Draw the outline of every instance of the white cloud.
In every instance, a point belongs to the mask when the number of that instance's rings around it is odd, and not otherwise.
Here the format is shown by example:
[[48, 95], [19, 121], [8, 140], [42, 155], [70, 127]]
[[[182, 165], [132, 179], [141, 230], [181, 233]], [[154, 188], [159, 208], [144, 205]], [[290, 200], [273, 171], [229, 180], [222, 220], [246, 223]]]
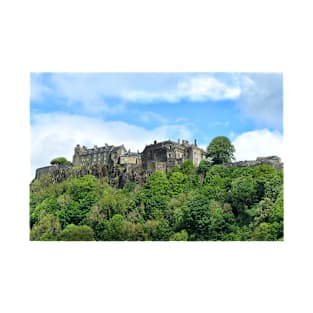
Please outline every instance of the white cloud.
[[262, 129], [243, 133], [237, 136], [232, 142], [236, 149], [235, 156], [237, 161], [244, 160], [254, 160], [258, 157], [263, 156], [267, 156], [276, 155], [283, 159], [283, 154], [282, 145], [283, 141], [282, 134], [278, 132], [272, 132], [267, 129]]
[[50, 78], [50, 83], [56, 96], [64, 99], [67, 106], [75, 106], [80, 105], [83, 110], [88, 113], [102, 113], [100, 112], [118, 113], [124, 111], [125, 105], [120, 103], [112, 105], [110, 105], [104, 101], [104, 97], [107, 93], [108, 81], [101, 79], [101, 75], [93, 74], [86, 75], [82, 74], [53, 74]]
[[163, 101], [173, 103], [173, 102], [177, 102], [181, 99], [180, 98], [178, 94], [177, 91], [174, 90], [170, 92], [166, 91], [162, 91], [156, 92], [152, 91], [136, 90], [125, 90], [121, 95], [121, 97], [127, 101], [131, 101], [150, 102]]
[[185, 125], [163, 125], [154, 129], [149, 130], [144, 128], [122, 122], [103, 121], [96, 118], [78, 116], [61, 114], [39, 114], [34, 116], [34, 122], [31, 128], [31, 175], [33, 176], [36, 168], [48, 165], [52, 159], [59, 156], [63, 156], [72, 161], [74, 147], [78, 144], [85, 145], [90, 148], [95, 144], [102, 147], [105, 143], [117, 145], [124, 144], [126, 148], [135, 151], [142, 151], [146, 144], [152, 143], [153, 140], [161, 140], [183, 138], [191, 141], [191, 132]]
[[213, 100], [234, 99], [239, 98], [241, 91], [239, 87], [228, 85], [217, 79], [213, 77], [209, 76], [200, 76], [198, 77], [193, 77], [186, 81], [183, 81], [178, 84], [178, 94], [182, 97], [186, 97], [193, 101]]
[[241, 92], [240, 87], [229, 85], [211, 76], [201, 76], [189, 77], [177, 82], [175, 88], [154, 91], [138, 90], [124, 90], [122, 96], [125, 100], [132, 101], [152, 102], [156, 101], [177, 102], [183, 99], [187, 99], [190, 101], [220, 100], [231, 99], [235, 99], [239, 97]]

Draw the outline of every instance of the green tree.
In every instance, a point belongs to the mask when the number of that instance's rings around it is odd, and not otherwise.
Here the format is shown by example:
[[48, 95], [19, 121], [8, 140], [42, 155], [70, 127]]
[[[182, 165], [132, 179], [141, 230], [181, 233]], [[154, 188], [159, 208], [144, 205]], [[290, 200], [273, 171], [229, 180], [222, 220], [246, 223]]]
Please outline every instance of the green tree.
[[69, 224], [76, 224], [74, 225], [82, 224], [87, 214], [98, 200], [99, 198], [100, 188], [99, 181], [93, 176], [88, 175], [77, 178], [70, 179], [61, 184], [63, 191], [63, 193], [69, 196], [65, 199], [59, 199], [59, 201], [65, 201], [66, 205], [64, 208], [56, 213], [59, 218], [63, 228]]
[[36, 223], [39, 221], [40, 217], [41, 214], [50, 213], [55, 213], [60, 207], [58, 203], [57, 204], [57, 200], [54, 195], [49, 195], [38, 205], [34, 208], [31, 208], [30, 217], [30, 223], [31, 227]]
[[284, 202], [284, 196], [282, 190], [275, 202], [272, 210], [269, 215], [269, 221], [270, 223], [277, 222], [283, 223], [283, 216], [284, 210], [283, 206]]
[[64, 157], [56, 157], [58, 158], [53, 158], [55, 159], [51, 160], [50, 164], [53, 165], [69, 165], [72, 163], [69, 161]]
[[145, 240], [144, 233], [142, 224], [135, 224], [128, 221], [124, 219], [122, 215], [116, 214], [108, 221], [106, 220], [101, 223], [102, 229], [101, 240], [110, 241], [122, 241], [141, 240]]
[[279, 239], [277, 235], [278, 235], [279, 231], [279, 227], [278, 223], [271, 224], [264, 222], [259, 225], [256, 228], [254, 232], [253, 237], [252, 239], [258, 241], [275, 241]]
[[225, 236], [233, 231], [235, 223], [235, 218], [231, 210], [226, 209], [222, 209], [220, 205], [217, 201], [211, 200], [209, 204], [210, 215], [208, 229], [208, 235], [211, 241], [212, 240], [223, 240]]
[[241, 214], [244, 214], [245, 210], [249, 209], [251, 205], [255, 203], [257, 199], [257, 190], [255, 180], [250, 176], [243, 176], [236, 178], [232, 181], [231, 186], [229, 197], [230, 202], [234, 210], [234, 214], [237, 216]]
[[272, 201], [276, 201], [276, 200], [280, 194], [283, 190], [283, 184], [282, 177], [278, 175], [275, 175], [267, 180], [264, 184], [264, 191], [265, 197], [267, 197], [271, 199]]
[[172, 195], [177, 195], [184, 191], [185, 187], [185, 183], [187, 179], [186, 175], [180, 172], [172, 172], [169, 179], [169, 185], [170, 191]]
[[103, 233], [103, 239], [111, 241], [112, 240], [116, 240], [118, 241], [125, 240], [123, 234], [123, 230], [124, 220], [123, 216], [119, 214], [115, 214], [110, 220], [105, 222], [105, 229]]
[[63, 229], [60, 235], [60, 239], [63, 241], [91, 241], [95, 240], [94, 236], [94, 232], [92, 228], [86, 225], [82, 225], [78, 226], [73, 224], [68, 224], [65, 229]]
[[228, 138], [224, 136], [218, 136], [213, 139], [207, 148], [207, 156], [212, 158], [213, 160], [213, 164], [217, 164], [228, 163], [235, 159], [234, 155], [235, 149]]
[[204, 180], [201, 188], [201, 192], [211, 199], [217, 200], [221, 203], [225, 202], [228, 197], [228, 192], [230, 188], [231, 182], [230, 174], [230, 169], [223, 165], [215, 165], [207, 169], [206, 176]]
[[197, 172], [199, 174], [203, 177], [206, 175], [207, 170], [209, 167], [209, 163], [205, 160], [201, 160], [198, 167]]
[[167, 241], [173, 233], [169, 225], [167, 220], [162, 218], [163, 219], [153, 219], [146, 221], [143, 225], [145, 240], [152, 241]]
[[187, 241], [188, 239], [188, 235], [187, 231], [183, 229], [179, 232], [175, 233], [174, 234], [170, 236], [169, 240], [172, 241]]
[[192, 161], [190, 160], [185, 160], [180, 167], [180, 171], [184, 174], [188, 176], [189, 175], [195, 175], [196, 173], [196, 168]]
[[210, 221], [209, 200], [206, 196], [199, 194], [195, 194], [193, 198], [192, 198], [186, 203], [186, 207], [184, 209], [184, 213], [182, 225], [182, 228], [186, 230], [190, 236], [188, 237], [192, 240], [209, 240], [208, 228]]
[[197, 174], [197, 169], [196, 167], [191, 160], [187, 160], [183, 162], [183, 163], [180, 167], [180, 172], [184, 174], [186, 177], [185, 189], [188, 190], [197, 189], [200, 185], [200, 180], [198, 175]]
[[267, 164], [263, 164], [252, 168], [252, 175], [256, 183], [257, 192], [257, 196], [258, 200], [260, 200], [265, 196], [265, 192], [267, 197], [272, 199], [275, 200], [280, 190], [281, 189], [279, 189], [282, 184], [277, 172], [273, 166]]
[[150, 176], [145, 184], [143, 189], [141, 193], [141, 199], [144, 204], [145, 210], [145, 218], [150, 219], [159, 218], [160, 216], [166, 208], [168, 202], [170, 198], [170, 187], [169, 182], [164, 172], [160, 171], [156, 171]]
[[59, 239], [59, 237], [61, 230], [60, 222], [58, 221], [57, 217], [52, 214], [43, 214], [40, 219], [38, 223], [33, 226], [30, 233], [30, 240], [35, 241], [54, 241]]
[[254, 219], [254, 224], [257, 225], [261, 224], [263, 222], [267, 222], [269, 221], [269, 217], [273, 209], [274, 204], [273, 203], [270, 198], [265, 198], [255, 205], [255, 207], [256, 213]]

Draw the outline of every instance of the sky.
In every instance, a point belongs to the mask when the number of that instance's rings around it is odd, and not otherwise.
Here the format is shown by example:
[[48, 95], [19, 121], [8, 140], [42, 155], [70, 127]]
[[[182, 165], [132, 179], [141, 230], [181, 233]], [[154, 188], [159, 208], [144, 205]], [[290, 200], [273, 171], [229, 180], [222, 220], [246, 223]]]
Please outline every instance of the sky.
[[236, 160], [252, 160], [259, 156], [279, 155], [282, 159], [283, 121], [283, 77], [280, 73], [151, 73], [30, 73], [31, 166], [31, 176], [34, 177], [35, 168], [49, 165], [52, 158], [63, 156], [71, 161], [75, 144], [81, 144], [91, 148], [93, 145], [102, 146], [106, 143], [116, 145], [124, 144], [127, 149], [142, 151], [146, 144], [150, 144], [154, 141], [185, 139], [192, 143], [196, 139], [199, 146], [205, 149], [215, 136], [227, 136], [232, 142], [236, 150], [235, 154]]

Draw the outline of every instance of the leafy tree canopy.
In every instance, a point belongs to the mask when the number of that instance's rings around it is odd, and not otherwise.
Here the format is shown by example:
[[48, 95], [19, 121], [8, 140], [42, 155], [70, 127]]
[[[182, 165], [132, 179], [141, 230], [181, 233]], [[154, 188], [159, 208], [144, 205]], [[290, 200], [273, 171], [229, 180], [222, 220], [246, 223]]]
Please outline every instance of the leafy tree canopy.
[[207, 156], [212, 158], [213, 160], [213, 164], [217, 164], [228, 163], [235, 159], [234, 155], [235, 149], [228, 138], [224, 136], [218, 136], [213, 139], [207, 148]]
[[64, 157], [56, 157], [58, 158], [53, 158], [55, 159], [51, 160], [50, 164], [53, 165], [68, 165], [72, 163], [69, 161]]
[[94, 232], [92, 228], [86, 225], [83, 225], [79, 226], [72, 224], [70, 224], [66, 226], [66, 227], [61, 233], [61, 240], [68, 241], [93, 241], [94, 239]]

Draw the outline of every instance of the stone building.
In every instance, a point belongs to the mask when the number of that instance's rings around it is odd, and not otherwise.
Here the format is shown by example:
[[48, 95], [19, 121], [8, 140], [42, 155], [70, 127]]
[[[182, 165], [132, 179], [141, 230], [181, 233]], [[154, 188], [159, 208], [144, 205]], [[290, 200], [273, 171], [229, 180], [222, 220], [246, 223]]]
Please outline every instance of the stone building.
[[120, 156], [127, 152], [124, 145], [116, 146], [105, 144], [105, 147], [98, 147], [95, 145], [92, 149], [88, 149], [84, 146], [77, 145], [74, 150], [73, 162], [73, 166], [89, 166], [97, 164], [103, 165], [114, 166], [119, 163]]
[[169, 171], [177, 165], [181, 165], [185, 160], [191, 160], [195, 166], [199, 165], [200, 161], [205, 159], [206, 155], [205, 151], [197, 146], [196, 139], [194, 144], [189, 144], [188, 140], [182, 140], [182, 142], [179, 140], [176, 142], [169, 140], [161, 142], [154, 141], [154, 143], [146, 146], [141, 155], [143, 169], [153, 172], [157, 170]]
[[[206, 152], [197, 145], [196, 141], [192, 144], [185, 140], [175, 142], [170, 140], [161, 142], [154, 141], [154, 143], [146, 146], [142, 153], [135, 153], [125, 149], [124, 145], [116, 146], [106, 144], [102, 147], [95, 147], [88, 149], [84, 146], [77, 145], [74, 149], [73, 161], [72, 164], [63, 166], [55, 165], [48, 166], [36, 169], [35, 179], [39, 179], [43, 175], [49, 174], [59, 179], [66, 177], [67, 173], [72, 172], [73, 177], [90, 174], [101, 176], [110, 175], [111, 179], [116, 179], [115, 185], [121, 186], [120, 178], [124, 175], [128, 181], [134, 181], [143, 183], [150, 174], [158, 170], [169, 171], [177, 165], [181, 165], [185, 160], [191, 160], [195, 166], [198, 166], [201, 160], [213, 161], [206, 157]], [[255, 160], [234, 162], [223, 164], [226, 166], [250, 167], [264, 164], [268, 164], [277, 169], [283, 168], [283, 164], [278, 156], [269, 156], [267, 157], [259, 157]]]
[[151, 172], [158, 170], [169, 171], [176, 165], [180, 165], [186, 160], [191, 160], [195, 166], [199, 165], [200, 161], [206, 158], [204, 150], [198, 147], [196, 141], [192, 144], [185, 140], [175, 142], [170, 140], [161, 142], [154, 141], [154, 143], [146, 146], [142, 153], [135, 153], [125, 149], [124, 145], [116, 146], [105, 144], [104, 148], [95, 146], [89, 150], [84, 146], [77, 145], [74, 150], [73, 162], [73, 166], [107, 165], [110, 167], [116, 167], [117, 165], [125, 167], [127, 171], [131, 169], [140, 167]]

